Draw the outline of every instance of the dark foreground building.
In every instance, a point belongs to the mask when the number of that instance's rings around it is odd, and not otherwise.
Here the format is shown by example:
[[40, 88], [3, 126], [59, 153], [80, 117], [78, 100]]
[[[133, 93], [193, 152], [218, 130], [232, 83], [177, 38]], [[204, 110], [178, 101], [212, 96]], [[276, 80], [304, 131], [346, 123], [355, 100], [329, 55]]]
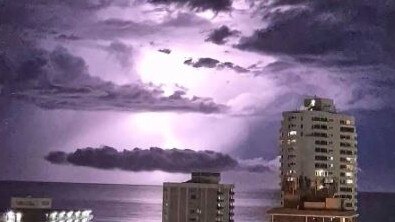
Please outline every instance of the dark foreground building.
[[35, 198], [29, 197], [25, 198], [13, 197], [11, 200], [11, 208], [6, 210], [0, 218], [0, 222], [88, 222], [92, 221], [93, 217], [91, 210], [60, 210], [52, 209], [52, 198]]

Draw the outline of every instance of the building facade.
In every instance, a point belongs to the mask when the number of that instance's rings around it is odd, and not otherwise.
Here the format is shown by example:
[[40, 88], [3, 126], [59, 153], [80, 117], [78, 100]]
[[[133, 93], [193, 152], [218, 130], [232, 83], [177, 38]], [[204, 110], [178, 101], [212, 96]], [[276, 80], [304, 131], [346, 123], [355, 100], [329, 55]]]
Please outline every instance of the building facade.
[[164, 183], [163, 190], [163, 201], [162, 222], [168, 222], [233, 222], [234, 197], [234, 185], [226, 184], [220, 184], [220, 173], [215, 173], [193, 172], [191, 180], [181, 183]]
[[272, 215], [291, 211], [295, 214], [291, 209], [297, 209], [299, 214], [303, 215], [303, 210], [314, 216], [314, 210], [329, 210], [325, 213], [329, 219], [335, 215], [344, 215], [344, 211], [348, 211], [347, 216], [353, 220], [338, 217], [347, 221], [352, 221], [356, 218], [357, 202], [357, 137], [354, 117], [337, 112], [333, 100], [315, 97], [306, 99], [299, 110], [284, 112], [280, 132], [281, 174], [281, 202], [282, 208], [268, 212]]

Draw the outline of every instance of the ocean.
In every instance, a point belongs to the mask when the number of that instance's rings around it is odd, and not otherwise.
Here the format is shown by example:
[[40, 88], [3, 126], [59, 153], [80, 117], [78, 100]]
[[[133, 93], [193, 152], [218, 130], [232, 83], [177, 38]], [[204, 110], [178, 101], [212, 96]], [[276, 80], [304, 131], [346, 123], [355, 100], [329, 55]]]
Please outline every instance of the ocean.
[[[4, 210], [9, 208], [11, 196], [17, 196], [22, 197], [30, 195], [34, 197], [49, 197], [53, 198], [53, 208], [58, 209], [89, 209], [93, 210], [94, 218], [94, 222], [161, 222], [162, 186], [109, 185], [97, 184], [48, 183], [32, 182], [0, 182], [0, 209]], [[268, 218], [265, 212], [270, 208], [279, 205], [279, 195], [278, 191], [265, 189], [253, 190], [241, 190], [236, 187], [235, 218], [235, 222], [267, 222]], [[359, 202], [359, 222], [395, 222], [395, 194], [391, 193], [360, 193], [358, 197]]]

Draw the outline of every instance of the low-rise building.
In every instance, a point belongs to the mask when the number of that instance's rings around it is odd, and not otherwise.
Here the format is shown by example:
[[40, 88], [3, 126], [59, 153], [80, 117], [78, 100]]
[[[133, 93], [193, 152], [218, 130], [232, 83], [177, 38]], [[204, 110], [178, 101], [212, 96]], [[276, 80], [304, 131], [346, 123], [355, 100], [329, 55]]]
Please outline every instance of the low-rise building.
[[220, 173], [193, 172], [191, 180], [181, 183], [164, 183], [163, 190], [163, 205], [162, 222], [168, 222], [233, 222], [234, 210], [234, 185], [228, 184], [220, 184]]

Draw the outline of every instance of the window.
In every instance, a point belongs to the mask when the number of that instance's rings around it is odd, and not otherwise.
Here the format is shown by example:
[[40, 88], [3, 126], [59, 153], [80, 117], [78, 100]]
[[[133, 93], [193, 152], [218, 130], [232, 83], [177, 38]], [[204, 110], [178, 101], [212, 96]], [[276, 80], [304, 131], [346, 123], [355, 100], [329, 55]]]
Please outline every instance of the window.
[[323, 163], [315, 163], [315, 168], [322, 169], [327, 169], [328, 168], [327, 164]]
[[289, 136], [293, 136], [297, 135], [297, 131], [290, 131], [288, 134]]
[[327, 121], [329, 120], [325, 117], [312, 117], [312, 121], [329, 122]]
[[349, 135], [340, 135], [340, 139], [345, 140], [350, 140], [351, 138], [351, 136]]
[[350, 177], [354, 176], [352, 175], [354, 174], [350, 172], [346, 172], [345, 175], [345, 176]]
[[312, 129], [316, 129], [327, 130], [328, 129], [327, 125], [318, 124], [314, 124], [313, 126], [312, 124]]
[[355, 133], [353, 132], [355, 131], [353, 127], [340, 127], [340, 131], [343, 132]]
[[346, 182], [348, 184], [353, 184], [353, 180], [351, 179], [347, 179]]
[[340, 187], [340, 191], [343, 192], [352, 192], [352, 188], [348, 187]]
[[324, 170], [320, 169], [319, 170], [315, 170], [315, 175], [318, 176], [323, 176], [321, 177], [326, 176], [328, 175], [328, 172]]
[[315, 150], [315, 152], [322, 153], [327, 153], [328, 152], [326, 148], [322, 148], [316, 147]]
[[340, 150], [340, 154], [347, 155], [353, 155], [353, 152], [349, 150]]
[[327, 156], [315, 156], [315, 160], [322, 161], [326, 161], [328, 159]]
[[323, 140], [316, 140], [315, 143], [317, 145], [328, 145], [328, 142]]
[[322, 137], [327, 138], [328, 136], [328, 134], [326, 133], [317, 132], [313, 132], [311, 135], [311, 136], [318, 137]]
[[342, 147], [351, 147], [351, 143], [345, 142], [341, 142], [340, 145]]
[[351, 165], [346, 165], [342, 164], [341, 166], [340, 164], [340, 169], [351, 170], [352, 170], [355, 168]]
[[294, 181], [297, 180], [293, 177], [287, 177], [287, 181], [291, 181], [289, 182]]
[[288, 155], [288, 159], [292, 159], [296, 157], [296, 155]]
[[351, 125], [352, 124], [351, 120], [340, 120], [340, 124], [345, 125]]

